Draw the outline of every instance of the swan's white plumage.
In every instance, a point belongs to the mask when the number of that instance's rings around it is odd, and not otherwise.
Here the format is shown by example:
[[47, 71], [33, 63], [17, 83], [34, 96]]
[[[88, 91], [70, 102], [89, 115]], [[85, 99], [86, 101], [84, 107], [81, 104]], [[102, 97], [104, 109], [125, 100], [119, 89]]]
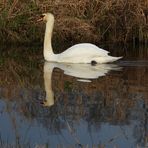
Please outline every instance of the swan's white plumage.
[[109, 52], [100, 48], [95, 45], [88, 43], [80, 43], [82, 44], [78, 44], [71, 47], [62, 53], [61, 54], [57, 54], [57, 57], [55, 61], [59, 62], [68, 63], [91, 63], [92, 61], [96, 61], [98, 63], [105, 63], [112, 62], [120, 58], [121, 57], [113, 57], [108, 55]]
[[93, 61], [97, 62], [98, 63], [106, 63], [113, 62], [121, 58], [122, 57], [113, 57], [108, 55], [109, 52], [96, 46], [96, 45], [88, 43], [85, 43], [77, 44], [69, 48], [65, 51], [59, 54], [54, 54], [53, 51], [51, 42], [53, 26], [54, 26], [54, 17], [51, 13], [47, 13], [45, 14], [44, 15], [43, 20], [47, 21], [46, 22], [46, 28], [44, 42], [44, 56], [45, 60], [54, 62], [69, 63], [90, 63]]
[[77, 44], [69, 48], [65, 51], [62, 53], [66, 56], [73, 56], [73, 55], [77, 56], [84, 55], [82, 56], [86, 56], [90, 55], [88, 56], [93, 56], [97, 54], [99, 57], [99, 55], [102, 56], [107, 56], [109, 52], [100, 48], [99, 48], [95, 45], [88, 43], [80, 43], [82, 44]]

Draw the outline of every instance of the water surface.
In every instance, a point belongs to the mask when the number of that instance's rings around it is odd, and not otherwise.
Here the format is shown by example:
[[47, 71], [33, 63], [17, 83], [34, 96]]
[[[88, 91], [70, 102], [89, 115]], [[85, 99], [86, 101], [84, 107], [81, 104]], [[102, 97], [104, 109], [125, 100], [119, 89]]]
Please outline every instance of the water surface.
[[1, 146], [7, 146], [38, 147], [83, 147], [96, 147], [103, 146], [108, 148], [117, 147], [123, 148], [127, 147], [146, 147], [148, 138], [148, 122], [147, 124], [148, 98], [148, 51], [144, 48], [132, 48], [125, 49], [120, 47], [112, 48], [111, 54], [116, 56], [123, 55], [123, 59], [117, 63], [92, 66], [90, 65], [66, 65], [51, 63], [45, 63], [42, 56], [42, 52], [38, 47], [34, 48], [26, 47], [1, 47], [0, 68], [0, 136]]

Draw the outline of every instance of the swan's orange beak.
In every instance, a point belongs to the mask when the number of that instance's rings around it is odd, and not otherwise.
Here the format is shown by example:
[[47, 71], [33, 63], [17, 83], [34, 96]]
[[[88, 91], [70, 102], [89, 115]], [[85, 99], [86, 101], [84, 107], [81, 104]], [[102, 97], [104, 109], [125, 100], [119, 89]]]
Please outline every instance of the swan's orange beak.
[[36, 21], [39, 22], [43, 21], [43, 19], [41, 18]]
[[39, 22], [43, 21], [44, 15], [41, 15], [39, 19], [36, 21]]
[[36, 21], [39, 22], [43, 21], [43, 18], [40, 18]]

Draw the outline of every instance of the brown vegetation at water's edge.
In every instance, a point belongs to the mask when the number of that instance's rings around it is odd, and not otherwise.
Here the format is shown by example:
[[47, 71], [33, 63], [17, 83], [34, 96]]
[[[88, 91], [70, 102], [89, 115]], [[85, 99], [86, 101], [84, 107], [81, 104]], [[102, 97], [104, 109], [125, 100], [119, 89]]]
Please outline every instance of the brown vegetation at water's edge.
[[146, 0], [109, 0], [53, 0], [16, 0], [0, 0], [0, 40], [4, 42], [9, 40], [11, 42], [29, 42], [42, 41], [43, 39], [44, 29], [43, 25], [36, 23], [37, 16], [44, 12], [52, 12], [55, 16], [56, 19], [54, 33], [54, 39], [59, 40], [66, 40], [78, 42], [99, 42], [103, 41], [118, 42], [137, 41], [147, 43], [148, 33], [147, 15], [148, 13], [148, 1]]

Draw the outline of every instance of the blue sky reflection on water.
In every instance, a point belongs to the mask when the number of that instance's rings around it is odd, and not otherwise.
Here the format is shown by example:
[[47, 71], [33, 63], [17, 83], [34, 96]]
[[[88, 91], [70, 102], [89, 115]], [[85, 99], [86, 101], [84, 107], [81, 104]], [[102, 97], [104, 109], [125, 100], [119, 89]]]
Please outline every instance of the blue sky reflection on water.
[[1, 137], [4, 141], [12, 144], [18, 137], [21, 143], [28, 143], [28, 142], [32, 145], [50, 143], [48, 144], [55, 148], [57, 144], [69, 145], [73, 145], [77, 143], [78, 140], [82, 145], [87, 145], [91, 146], [99, 144], [104, 144], [108, 147], [112, 147], [116, 145], [120, 146], [121, 147], [132, 147], [136, 144], [136, 140], [134, 136], [134, 131], [135, 127], [140, 125], [140, 122], [135, 120], [131, 121], [126, 125], [112, 125], [108, 123], [98, 123], [100, 127], [95, 127], [92, 125], [88, 125], [87, 121], [81, 120], [73, 125], [73, 129], [75, 132], [73, 133], [68, 129], [71, 128], [69, 122], [67, 128], [63, 129], [58, 133], [58, 132], [54, 133], [53, 131], [48, 130], [40, 123], [39, 123], [35, 120], [31, 120], [29, 121], [16, 112], [11, 110], [11, 108], [8, 112], [6, 105], [2, 100], [0, 103], [1, 112], [0, 119], [0, 127]]

